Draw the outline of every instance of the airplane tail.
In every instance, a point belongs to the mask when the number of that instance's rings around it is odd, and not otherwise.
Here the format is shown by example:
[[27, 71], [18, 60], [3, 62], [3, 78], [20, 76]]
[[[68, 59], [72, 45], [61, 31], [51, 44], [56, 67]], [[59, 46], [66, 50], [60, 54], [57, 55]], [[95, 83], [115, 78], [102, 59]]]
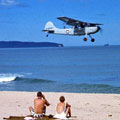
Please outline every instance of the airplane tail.
[[56, 28], [53, 23], [49, 21], [49, 22], [46, 23], [44, 30], [45, 31], [55, 30]]

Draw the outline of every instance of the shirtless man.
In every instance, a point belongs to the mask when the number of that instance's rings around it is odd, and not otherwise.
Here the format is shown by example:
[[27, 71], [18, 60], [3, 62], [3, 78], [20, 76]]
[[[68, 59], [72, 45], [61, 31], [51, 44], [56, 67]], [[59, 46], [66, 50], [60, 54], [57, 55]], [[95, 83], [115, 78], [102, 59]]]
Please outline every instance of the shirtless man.
[[65, 99], [64, 96], [62, 96], [59, 98], [60, 102], [60, 103], [57, 104], [56, 113], [57, 114], [53, 117], [57, 118], [61, 118], [60, 119], [65, 118], [68, 117], [66, 118], [71, 117], [71, 110], [70, 107], [72, 106], [67, 103], [65, 103]]
[[37, 93], [37, 97], [38, 98], [34, 99], [34, 110], [30, 105], [29, 109], [33, 116], [36, 117], [41, 117], [45, 114], [46, 110], [45, 112], [46, 109], [46, 106], [49, 106], [50, 105], [48, 101], [46, 100], [44, 95], [40, 92]]

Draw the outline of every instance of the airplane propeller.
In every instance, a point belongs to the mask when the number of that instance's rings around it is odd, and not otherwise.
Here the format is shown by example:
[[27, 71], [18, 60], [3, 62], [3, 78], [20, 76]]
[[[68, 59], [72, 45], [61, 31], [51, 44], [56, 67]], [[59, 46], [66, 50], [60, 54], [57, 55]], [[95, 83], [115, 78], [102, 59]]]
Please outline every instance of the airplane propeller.
[[103, 33], [103, 29], [99, 26], [98, 27], [98, 31], [100, 31], [100, 33]]

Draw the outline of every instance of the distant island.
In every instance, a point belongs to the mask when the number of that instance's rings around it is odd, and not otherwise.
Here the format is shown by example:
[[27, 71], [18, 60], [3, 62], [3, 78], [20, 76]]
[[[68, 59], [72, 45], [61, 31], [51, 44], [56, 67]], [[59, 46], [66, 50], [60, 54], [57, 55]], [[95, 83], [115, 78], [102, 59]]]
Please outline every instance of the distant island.
[[56, 43], [50, 42], [28, 42], [14, 41], [0, 41], [0, 48], [24, 48], [37, 47], [63, 47], [63, 44]]
[[109, 46], [109, 44], [104, 44], [104, 46]]

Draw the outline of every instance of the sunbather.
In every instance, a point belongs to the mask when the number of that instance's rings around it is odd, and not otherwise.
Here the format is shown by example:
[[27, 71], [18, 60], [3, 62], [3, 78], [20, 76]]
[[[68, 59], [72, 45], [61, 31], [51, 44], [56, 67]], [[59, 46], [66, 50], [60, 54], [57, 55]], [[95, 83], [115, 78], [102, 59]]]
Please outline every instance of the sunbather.
[[49, 106], [50, 105], [48, 101], [46, 100], [44, 94], [43, 96], [42, 92], [38, 92], [37, 94], [37, 98], [35, 99], [34, 100], [34, 110], [30, 105], [29, 109], [33, 116], [36, 117], [43, 117], [41, 116], [45, 115], [46, 110], [46, 106]]
[[56, 113], [57, 114], [53, 117], [62, 119], [66, 118], [71, 117], [71, 110], [70, 107], [72, 106], [67, 103], [65, 103], [65, 99], [64, 96], [62, 96], [59, 98], [60, 102], [60, 103], [57, 104]]

